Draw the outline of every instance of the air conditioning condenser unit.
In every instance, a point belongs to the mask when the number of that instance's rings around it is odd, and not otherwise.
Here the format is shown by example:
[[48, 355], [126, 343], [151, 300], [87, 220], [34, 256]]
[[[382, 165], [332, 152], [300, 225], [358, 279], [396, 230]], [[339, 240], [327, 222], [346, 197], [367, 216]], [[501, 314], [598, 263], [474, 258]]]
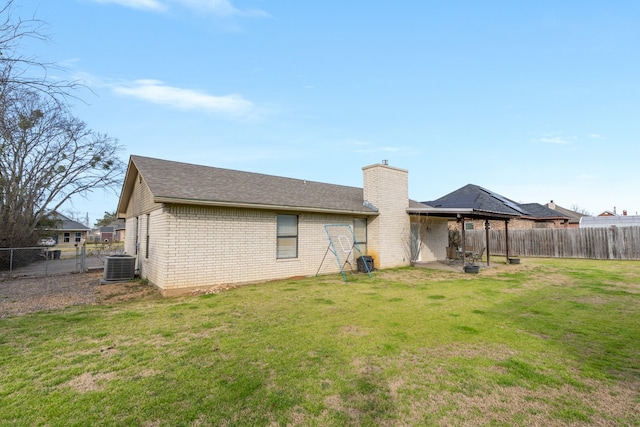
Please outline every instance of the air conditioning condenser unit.
[[100, 284], [104, 284], [120, 282], [132, 280], [135, 274], [135, 263], [136, 259], [134, 256], [126, 255], [114, 255], [110, 256], [107, 256], [105, 262], [103, 279], [100, 280]]

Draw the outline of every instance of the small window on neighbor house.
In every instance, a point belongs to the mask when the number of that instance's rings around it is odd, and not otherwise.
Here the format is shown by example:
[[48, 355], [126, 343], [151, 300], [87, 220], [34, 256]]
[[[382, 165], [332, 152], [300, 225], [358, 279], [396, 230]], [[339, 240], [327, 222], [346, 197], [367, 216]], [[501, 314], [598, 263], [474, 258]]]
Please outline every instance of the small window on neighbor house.
[[80, 243], [82, 239], [82, 232], [76, 232], [75, 235], [75, 241], [76, 243]]
[[465, 225], [465, 230], [470, 231], [470, 230], [474, 230], [474, 223], [470, 222], [466, 222]]
[[277, 215], [277, 259], [297, 258], [298, 240], [298, 215]]
[[353, 229], [356, 241], [363, 255], [367, 254], [367, 218], [354, 218], [353, 223]]
[[66, 243], [70, 243], [70, 234], [69, 232], [65, 232], [63, 235], [63, 242]]

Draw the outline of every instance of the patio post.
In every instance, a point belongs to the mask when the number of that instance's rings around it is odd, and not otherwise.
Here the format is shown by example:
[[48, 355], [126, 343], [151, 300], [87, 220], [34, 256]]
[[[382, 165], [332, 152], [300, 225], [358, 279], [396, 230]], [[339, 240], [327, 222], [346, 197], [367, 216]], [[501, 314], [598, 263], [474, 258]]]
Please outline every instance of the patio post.
[[509, 245], [508, 226], [509, 220], [507, 219], [505, 219], [505, 230], [506, 250], [506, 256], [507, 264], [509, 264]]
[[487, 266], [491, 265], [490, 264], [490, 250], [489, 235], [489, 231], [491, 227], [489, 220], [485, 220], [485, 232], [486, 248]]
[[463, 266], [467, 265], [466, 264], [466, 242], [465, 229], [465, 225], [464, 216], [462, 216], [461, 223], [462, 228], [461, 235], [462, 236], [461, 241], [461, 247]]

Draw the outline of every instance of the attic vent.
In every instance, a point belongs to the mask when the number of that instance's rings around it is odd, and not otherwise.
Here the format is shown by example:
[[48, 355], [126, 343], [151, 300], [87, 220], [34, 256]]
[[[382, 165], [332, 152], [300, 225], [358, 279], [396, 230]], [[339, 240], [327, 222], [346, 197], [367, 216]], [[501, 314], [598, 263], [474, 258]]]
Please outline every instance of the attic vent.
[[115, 255], [106, 257], [104, 271], [104, 275], [100, 282], [103, 284], [111, 282], [124, 281], [130, 280], [134, 278], [135, 268], [135, 257], [128, 255]]

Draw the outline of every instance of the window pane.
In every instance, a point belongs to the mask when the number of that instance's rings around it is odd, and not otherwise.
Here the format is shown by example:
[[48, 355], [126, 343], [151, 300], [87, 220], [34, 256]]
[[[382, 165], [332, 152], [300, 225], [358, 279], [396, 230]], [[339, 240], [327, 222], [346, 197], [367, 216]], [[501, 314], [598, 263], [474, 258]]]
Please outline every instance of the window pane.
[[297, 255], [297, 237], [279, 237], [278, 240], [277, 254], [277, 258], [295, 258]]
[[362, 218], [354, 218], [354, 232], [356, 240], [360, 245], [367, 242], [366, 226], [367, 220]]
[[277, 234], [279, 236], [297, 236], [297, 215], [277, 215], [277, 229], [278, 227]]
[[298, 215], [277, 215], [277, 258], [296, 258], [297, 255]]

